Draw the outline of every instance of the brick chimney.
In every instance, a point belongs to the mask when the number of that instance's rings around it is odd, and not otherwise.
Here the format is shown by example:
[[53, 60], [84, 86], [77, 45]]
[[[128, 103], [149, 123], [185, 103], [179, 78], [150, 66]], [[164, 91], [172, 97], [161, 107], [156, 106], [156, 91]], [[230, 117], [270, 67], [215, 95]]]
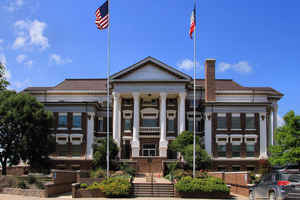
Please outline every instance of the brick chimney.
[[205, 62], [205, 102], [215, 102], [216, 100], [216, 90], [215, 73], [215, 64], [216, 60], [214, 59], [207, 59]]

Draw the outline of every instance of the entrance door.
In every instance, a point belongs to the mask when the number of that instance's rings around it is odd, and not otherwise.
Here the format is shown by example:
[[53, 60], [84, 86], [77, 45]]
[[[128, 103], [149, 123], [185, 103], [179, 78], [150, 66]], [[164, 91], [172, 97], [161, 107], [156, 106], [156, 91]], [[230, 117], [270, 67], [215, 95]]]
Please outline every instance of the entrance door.
[[151, 143], [149, 144], [143, 144], [143, 147], [142, 145], [143, 151], [142, 149], [143, 156], [156, 156], [156, 144]]

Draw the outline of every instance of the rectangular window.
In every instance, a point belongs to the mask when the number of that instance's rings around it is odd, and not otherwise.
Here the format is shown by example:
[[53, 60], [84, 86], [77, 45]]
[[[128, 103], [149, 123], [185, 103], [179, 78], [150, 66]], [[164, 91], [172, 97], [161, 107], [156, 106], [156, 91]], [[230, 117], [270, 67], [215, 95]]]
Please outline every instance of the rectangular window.
[[240, 157], [240, 152], [241, 150], [240, 145], [232, 145], [232, 157]]
[[234, 166], [232, 166], [232, 171], [235, 172], [239, 172], [240, 170], [240, 166], [238, 165]]
[[76, 128], [81, 128], [81, 114], [79, 113], [73, 113], [73, 121], [72, 119], [73, 123], [73, 127]]
[[253, 114], [246, 114], [246, 129], [256, 129], [255, 126], [255, 115]]
[[255, 145], [253, 144], [247, 144], [246, 147], [246, 156], [249, 157], [255, 157]]
[[226, 157], [226, 145], [218, 145], [217, 148], [217, 156], [220, 157]]
[[223, 172], [227, 171], [226, 168], [226, 166], [218, 166], [217, 169], [217, 171]]
[[58, 120], [58, 127], [65, 128], [67, 127], [67, 114], [65, 113], [59, 113]]
[[142, 127], [157, 127], [158, 121], [157, 119], [142, 119]]
[[217, 117], [217, 129], [227, 129], [227, 125], [226, 114], [218, 114]]
[[171, 120], [170, 118], [168, 121], [168, 131], [170, 132], [174, 132], [175, 130], [175, 124], [173, 119]]
[[128, 130], [126, 131], [131, 130], [132, 126], [131, 128], [131, 119], [125, 119], [124, 122], [124, 130]]
[[156, 156], [156, 145], [154, 144], [143, 144], [143, 156]]
[[104, 130], [104, 121], [102, 117], [100, 118], [99, 116], [98, 121], [98, 131], [103, 132]]
[[231, 121], [231, 129], [241, 129], [241, 121], [240, 114], [232, 114]]

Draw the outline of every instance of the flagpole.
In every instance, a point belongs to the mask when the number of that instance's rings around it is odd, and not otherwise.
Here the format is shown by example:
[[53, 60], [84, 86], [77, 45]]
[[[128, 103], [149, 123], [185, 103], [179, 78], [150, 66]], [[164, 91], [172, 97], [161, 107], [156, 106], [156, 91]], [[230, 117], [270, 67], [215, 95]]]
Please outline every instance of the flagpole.
[[108, 39], [107, 44], [108, 42], [107, 53], [107, 89], [107, 153], [106, 157], [107, 163], [107, 179], [109, 176], [109, 167], [110, 169], [109, 162], [110, 157], [109, 154], [109, 137], [110, 125], [109, 114], [110, 96], [110, 28], [111, 24], [110, 17], [110, 0], [108, 0], [108, 24]]
[[194, 18], [195, 23], [194, 34], [194, 125], [193, 142], [193, 177], [195, 178], [195, 168], [196, 161], [195, 163], [196, 153], [196, 26], [196, 0], [194, 2], [194, 14], [195, 20]]

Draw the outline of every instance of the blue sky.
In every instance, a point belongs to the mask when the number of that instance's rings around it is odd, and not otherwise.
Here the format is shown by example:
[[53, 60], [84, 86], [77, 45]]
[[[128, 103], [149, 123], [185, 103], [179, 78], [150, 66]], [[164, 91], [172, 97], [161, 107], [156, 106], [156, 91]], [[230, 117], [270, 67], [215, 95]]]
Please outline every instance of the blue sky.
[[[270, 86], [285, 94], [283, 98], [279, 103], [279, 115], [282, 116], [291, 109], [300, 115], [299, 80], [300, 50], [299, 52], [300, 38], [299, 14], [300, 1], [264, 0], [241, 1], [231, 0], [202, 0], [197, 2], [197, 59], [199, 63], [197, 70], [197, 77], [203, 78], [203, 63], [206, 58], [215, 58], [217, 62], [217, 78], [231, 78], [244, 86]], [[106, 74], [106, 60], [107, 31], [100, 31], [96, 29], [94, 12], [105, 0], [94, 0], [82, 1], [66, 0], [0, 0], [0, 60], [7, 65], [10, 88], [19, 91], [29, 86], [54, 86], [66, 78], [104, 78]], [[188, 34], [190, 16], [193, 6], [193, 1], [172, 0], [152, 1], [141, 0], [121, 1], [111, 0], [111, 68], [112, 74], [148, 56], [154, 57], [191, 75], [192, 75], [191, 60], [193, 56], [193, 41], [189, 39]]]

